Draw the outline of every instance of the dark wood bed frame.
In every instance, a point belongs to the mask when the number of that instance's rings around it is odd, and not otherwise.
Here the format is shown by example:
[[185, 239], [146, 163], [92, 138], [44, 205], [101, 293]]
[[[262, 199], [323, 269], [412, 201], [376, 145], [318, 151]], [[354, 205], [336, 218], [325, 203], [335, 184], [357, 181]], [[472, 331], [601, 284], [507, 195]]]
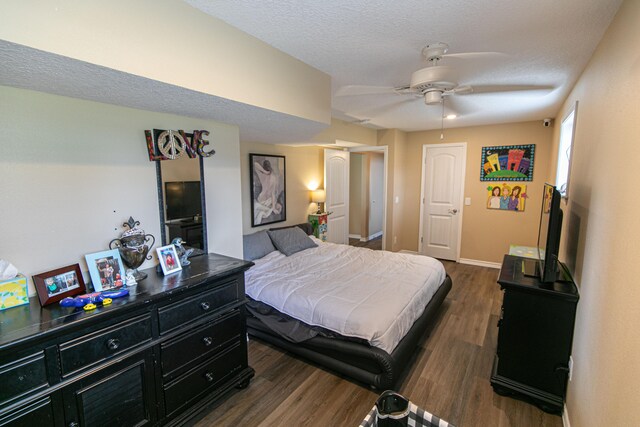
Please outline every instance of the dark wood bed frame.
[[[405, 371], [419, 341], [433, 322], [453, 283], [448, 275], [425, 308], [424, 312], [415, 322], [403, 339], [399, 342], [394, 351], [390, 354], [378, 348], [356, 342], [340, 339], [317, 336], [301, 343], [294, 343], [287, 340], [272, 331], [255, 317], [248, 316], [247, 320], [248, 334], [316, 363], [329, 369], [381, 390], [394, 388], [401, 377], [401, 374]], [[308, 224], [297, 225], [311, 235]]]

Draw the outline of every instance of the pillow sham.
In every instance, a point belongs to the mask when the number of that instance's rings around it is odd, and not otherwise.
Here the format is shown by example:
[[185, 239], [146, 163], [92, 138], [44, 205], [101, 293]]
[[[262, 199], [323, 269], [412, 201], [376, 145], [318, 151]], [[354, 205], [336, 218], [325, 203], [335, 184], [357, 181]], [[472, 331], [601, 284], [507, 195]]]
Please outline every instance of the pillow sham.
[[300, 251], [318, 246], [312, 241], [303, 230], [297, 227], [292, 228], [289, 228], [277, 230], [270, 230], [267, 232], [273, 243], [278, 250], [285, 255], [289, 256]]
[[243, 236], [243, 248], [244, 258], [251, 261], [261, 258], [276, 250], [269, 236], [265, 230]]

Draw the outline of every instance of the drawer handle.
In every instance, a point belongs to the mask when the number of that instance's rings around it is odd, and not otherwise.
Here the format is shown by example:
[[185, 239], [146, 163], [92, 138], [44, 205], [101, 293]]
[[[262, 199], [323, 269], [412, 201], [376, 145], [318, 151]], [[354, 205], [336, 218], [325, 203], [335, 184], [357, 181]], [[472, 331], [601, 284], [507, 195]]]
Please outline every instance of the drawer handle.
[[206, 336], [208, 337], [204, 337], [203, 340], [202, 340], [205, 346], [210, 346], [213, 342], [213, 341], [212, 337]]
[[207, 372], [205, 375], [206, 380], [209, 382], [213, 382], [215, 378], [212, 372]]
[[110, 350], [114, 351], [118, 349], [120, 345], [120, 343], [118, 339], [109, 339], [106, 344], [109, 350]]
[[73, 421], [69, 423], [68, 427], [79, 427], [79, 423], [78, 423], [74, 421]]
[[201, 302], [200, 305], [202, 309], [202, 310], [206, 311], [210, 309], [210, 304], [207, 302]]

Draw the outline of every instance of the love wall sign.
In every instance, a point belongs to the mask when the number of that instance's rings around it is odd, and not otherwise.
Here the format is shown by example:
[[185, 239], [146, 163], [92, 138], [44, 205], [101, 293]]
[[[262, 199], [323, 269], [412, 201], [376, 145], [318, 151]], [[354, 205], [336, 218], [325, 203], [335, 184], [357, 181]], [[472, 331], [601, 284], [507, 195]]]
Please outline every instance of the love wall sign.
[[210, 131], [204, 130], [194, 130], [190, 135], [181, 130], [176, 131], [170, 130], [162, 130], [154, 129], [153, 132], [149, 130], [145, 130], [145, 134], [150, 161], [167, 160], [173, 160], [186, 155], [191, 158], [195, 158], [197, 155], [204, 158], [209, 157], [215, 154], [215, 150], [211, 148], [205, 152], [205, 147], [209, 146], [209, 141], [204, 139], [203, 136], [208, 136]]

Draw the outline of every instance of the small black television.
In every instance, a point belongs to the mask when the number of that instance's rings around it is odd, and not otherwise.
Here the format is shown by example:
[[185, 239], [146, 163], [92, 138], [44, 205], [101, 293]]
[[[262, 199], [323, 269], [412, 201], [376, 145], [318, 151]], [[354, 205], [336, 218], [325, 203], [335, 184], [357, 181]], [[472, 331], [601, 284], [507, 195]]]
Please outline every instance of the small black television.
[[179, 181], [177, 182], [165, 182], [165, 196], [166, 218], [168, 221], [180, 219], [192, 219], [202, 215], [201, 190], [201, 186], [199, 181]]
[[560, 207], [560, 202], [561, 196], [558, 190], [552, 184], [544, 184], [541, 212], [538, 234], [537, 249], [539, 258], [536, 262], [525, 265], [525, 274], [538, 277], [541, 283], [550, 283], [555, 282], [558, 278], [560, 267], [558, 257], [563, 215], [563, 211]]

